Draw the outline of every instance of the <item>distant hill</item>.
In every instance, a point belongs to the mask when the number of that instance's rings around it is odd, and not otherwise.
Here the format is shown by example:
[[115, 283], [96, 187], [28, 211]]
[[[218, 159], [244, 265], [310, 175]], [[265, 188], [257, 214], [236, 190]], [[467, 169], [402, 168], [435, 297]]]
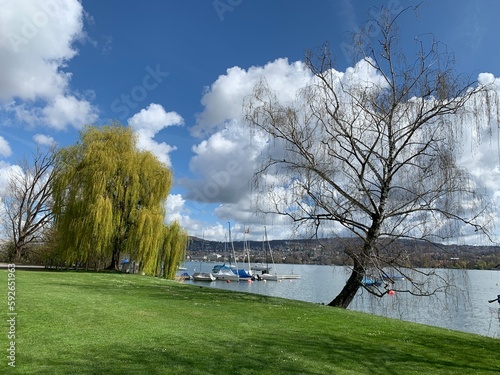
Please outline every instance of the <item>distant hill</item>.
[[[471, 269], [500, 269], [500, 246], [445, 245], [421, 241], [401, 239], [386, 246], [399, 251], [404, 251], [408, 258], [409, 265], [416, 267], [468, 268]], [[353, 238], [324, 238], [322, 239], [293, 239], [275, 240], [269, 241], [275, 263], [322, 264], [349, 264], [350, 260], [345, 254], [345, 247], [360, 246], [360, 240]], [[214, 253], [219, 254], [228, 259], [231, 255], [231, 249], [226, 242], [218, 241], [210, 241], [191, 236], [186, 254], [193, 259], [200, 259]], [[262, 241], [247, 241], [252, 262], [266, 262], [266, 252]], [[237, 257], [242, 258], [244, 245], [243, 241], [234, 241], [233, 245]]]

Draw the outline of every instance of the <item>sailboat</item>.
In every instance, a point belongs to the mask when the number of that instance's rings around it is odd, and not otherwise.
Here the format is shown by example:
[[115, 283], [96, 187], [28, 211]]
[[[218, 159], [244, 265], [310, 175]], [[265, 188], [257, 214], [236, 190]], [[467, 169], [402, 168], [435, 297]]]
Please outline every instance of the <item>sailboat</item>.
[[211, 274], [213, 273], [205, 272], [197, 272], [193, 274], [192, 279], [195, 281], [204, 281], [211, 282], [216, 280], [216, 278]]
[[244, 257], [247, 256], [248, 262], [248, 271], [243, 268], [239, 269], [237, 267], [237, 273], [239, 277], [239, 280], [242, 281], [254, 280], [255, 278], [252, 272], [250, 264], [250, 251], [248, 243], [246, 239], [246, 234], [250, 232], [248, 228], [244, 233], [243, 250]]
[[266, 244], [266, 240], [265, 242], [266, 237], [264, 237], [262, 243], [262, 249], [265, 254], [265, 259], [266, 263], [264, 264], [260, 263], [254, 264], [251, 268], [251, 270], [255, 271], [259, 271], [263, 274], [265, 273], [269, 273], [269, 271], [273, 268], [269, 265], [268, 261]]
[[[226, 266], [225, 264], [219, 267], [218, 271], [214, 275], [217, 280], [228, 281], [239, 281], [239, 277], [236, 271], [233, 270], [231, 266], [231, 262], [230, 261], [230, 266]], [[229, 243], [231, 244], [232, 248], [232, 255], [235, 259], [236, 269], [237, 271], [237, 264], [236, 259], [234, 255], [234, 246], [232, 246], [231, 233], [230, 223], [228, 223], [229, 229]], [[231, 258], [231, 253], [230, 256]]]
[[[212, 273], [215, 275], [219, 273], [221, 270], [224, 274], [224, 272], [235, 271], [236, 267], [230, 263], [228, 266], [225, 262], [223, 264], [219, 264], [215, 265], [212, 269]], [[225, 236], [224, 250], [224, 254], [228, 254], [228, 244], [227, 233]], [[231, 254], [229, 257], [231, 258]]]
[[270, 266], [265, 264], [259, 263], [257, 263], [251, 266], [251, 268], [252, 271], [261, 271], [268, 272], [273, 268]]
[[[200, 271], [198, 272], [193, 273], [192, 278], [195, 281], [204, 281], [211, 282], [216, 280], [216, 278], [209, 272], [201, 272], [201, 266], [202, 264], [200, 260]], [[202, 252], [203, 254], [204, 252], [204, 246], [205, 242], [204, 238], [204, 234], [203, 233]]]
[[[187, 248], [190, 240], [189, 239], [185, 242], [184, 253], [184, 259], [182, 263], [183, 264], [182, 266], [180, 262], [178, 266], [178, 271], [184, 271], [181, 276], [185, 278], [186, 279], [188, 275], [186, 271], [187, 271], [187, 267], [185, 265], [187, 254]], [[163, 266], [164, 268], [164, 263]]]
[[301, 277], [300, 275], [294, 274], [278, 274], [274, 266], [274, 261], [270, 244], [269, 240], [268, 240], [266, 227], [264, 227], [265, 230], [265, 234], [264, 243], [267, 244], [266, 253], [266, 262], [267, 260], [267, 250], [268, 248], [269, 252], [273, 266], [275, 270], [272, 274], [268, 272], [263, 272], [262, 275], [259, 275], [260, 279], [266, 281], [278, 281], [282, 279], [300, 279]]

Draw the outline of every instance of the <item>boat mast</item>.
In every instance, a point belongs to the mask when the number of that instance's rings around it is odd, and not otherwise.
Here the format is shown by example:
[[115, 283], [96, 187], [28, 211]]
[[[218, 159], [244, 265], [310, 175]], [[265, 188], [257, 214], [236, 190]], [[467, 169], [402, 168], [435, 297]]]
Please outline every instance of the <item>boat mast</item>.
[[[266, 270], [266, 272], [269, 272], [268, 257], [266, 243], [266, 235], [264, 235], [262, 245], [265, 252]], [[266, 232], [266, 227], [264, 227], [264, 228]]]
[[204, 255], [205, 239], [204, 235], [204, 231], [203, 229], [202, 236], [202, 256], [200, 260], [200, 273], [202, 269], [202, 260]]
[[[238, 267], [236, 258], [235, 253], [234, 246], [231, 235], [231, 231], [230, 222], [228, 222], [228, 228], [229, 240], [231, 247], [233, 257], [234, 257], [236, 269], [237, 275], [238, 273]], [[231, 266], [231, 261], [230, 264]]]
[[248, 269], [250, 272], [251, 267], [250, 262], [250, 255], [248, 246], [246, 238], [247, 231], [245, 228], [244, 233], [243, 250], [243, 262], [245, 259], [245, 255], [247, 255], [248, 259]]
[[[275, 274], [276, 276], [277, 274], [276, 268], [275, 266], [271, 248], [270, 243], [267, 236], [267, 231], [266, 226], [264, 226], [265, 234], [265, 242], [266, 242], [269, 249], [269, 253], [271, 258]], [[269, 269], [267, 265], [268, 271], [269, 274]], [[267, 261], [267, 256], [266, 257], [266, 263]], [[267, 251], [266, 254], [267, 255]]]

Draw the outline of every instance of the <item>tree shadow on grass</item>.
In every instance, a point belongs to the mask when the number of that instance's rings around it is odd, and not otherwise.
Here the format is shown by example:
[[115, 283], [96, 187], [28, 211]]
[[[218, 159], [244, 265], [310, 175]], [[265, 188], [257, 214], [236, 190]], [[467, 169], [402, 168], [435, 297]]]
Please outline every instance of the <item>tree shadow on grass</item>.
[[141, 297], [160, 301], [168, 298], [171, 300], [183, 300], [191, 298], [201, 301], [212, 302], [215, 300], [222, 300], [227, 299], [230, 295], [233, 302], [246, 302], [250, 301], [259, 302], [264, 302], [272, 300], [279, 300], [281, 298], [245, 292], [231, 291], [195, 285], [185, 285], [168, 280], [162, 279], [155, 279], [155, 284], [145, 279], [145, 283], [140, 282], [140, 276], [139, 278], [130, 280], [124, 279], [119, 282], [112, 282], [105, 284], [98, 282], [91, 284], [87, 282], [62, 282], [54, 281], [49, 283], [55, 287], [65, 287], [78, 289], [87, 292], [112, 296], [116, 297], [118, 291], [132, 295], [137, 295]]

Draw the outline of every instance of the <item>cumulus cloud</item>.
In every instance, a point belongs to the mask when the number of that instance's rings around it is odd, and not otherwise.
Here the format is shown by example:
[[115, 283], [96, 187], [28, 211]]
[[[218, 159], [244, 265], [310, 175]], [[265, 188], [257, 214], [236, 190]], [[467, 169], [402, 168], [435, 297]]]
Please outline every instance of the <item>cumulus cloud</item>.
[[181, 194], [169, 194], [166, 204], [166, 222], [169, 223], [175, 221], [182, 222], [182, 212], [184, 208], [185, 201]]
[[294, 100], [297, 91], [312, 79], [312, 75], [303, 62], [290, 62], [286, 59], [278, 59], [262, 67], [254, 66], [246, 70], [239, 67], [234, 67], [227, 70], [225, 75], [221, 75], [206, 91], [201, 100], [204, 107], [203, 111], [197, 115], [196, 124], [189, 129], [192, 135], [206, 138], [193, 148], [194, 155], [190, 162], [190, 171], [200, 177], [195, 180], [184, 179], [181, 184], [188, 189], [187, 198], [200, 203], [212, 203], [217, 202], [234, 204], [245, 199], [250, 190], [250, 181], [259, 162], [258, 158], [267, 146], [268, 138], [255, 129], [250, 129], [244, 121], [243, 103], [253, 92], [254, 88], [261, 80], [265, 80], [277, 93], [280, 100], [287, 102]]
[[43, 146], [47, 146], [51, 147], [56, 145], [57, 143], [53, 137], [46, 135], [41, 134], [37, 134], [33, 136], [33, 139], [37, 145]]
[[77, 128], [87, 124], [91, 124], [97, 120], [97, 116], [89, 102], [80, 100], [71, 95], [67, 96], [57, 95], [42, 111], [45, 123], [57, 130], [63, 130], [68, 126], [72, 125]]
[[159, 104], [152, 103], [146, 108], [137, 113], [128, 119], [128, 123], [137, 135], [137, 144], [140, 149], [147, 150], [153, 153], [162, 162], [167, 166], [171, 166], [169, 153], [177, 148], [163, 142], [157, 142], [154, 138], [160, 131], [168, 127], [173, 126], [183, 125], [183, 118], [175, 112], [166, 112], [164, 108]]
[[480, 73], [478, 76], [478, 80], [479, 84], [484, 85], [489, 85], [494, 83], [495, 79], [494, 75], [490, 73]]
[[57, 129], [62, 129], [69, 125], [80, 126], [95, 119], [96, 110], [86, 99], [78, 99], [70, 93], [71, 72], [64, 71], [68, 61], [78, 53], [73, 44], [84, 37], [83, 24], [83, 9], [79, 0], [48, 0], [42, 2], [35, 0], [4, 1], [0, 15], [0, 57], [2, 61], [2, 68], [0, 72], [0, 102], [7, 106], [7, 110], [16, 115], [19, 120], [38, 125], [48, 125]]
[[255, 85], [264, 79], [278, 92], [280, 100], [287, 101], [293, 100], [298, 89], [311, 79], [312, 75], [303, 62], [297, 62], [289, 63], [287, 59], [282, 58], [269, 63], [262, 67], [255, 66], [246, 70], [239, 67], [233, 67], [227, 70], [225, 75], [221, 75], [206, 91], [201, 100], [204, 109], [197, 117], [196, 125], [189, 129], [194, 136], [203, 136], [224, 128], [226, 122], [236, 119], [242, 119], [242, 106], [245, 98], [252, 94]]
[[224, 239], [225, 229], [227, 232], [227, 227], [225, 228], [220, 224], [218, 223], [214, 225], [213, 223], [207, 228], [207, 223], [203, 222], [203, 218], [195, 213], [193, 216], [193, 212], [184, 198], [181, 194], [169, 194], [165, 207], [166, 211], [165, 223], [169, 224], [176, 221], [184, 228], [188, 229], [188, 234], [209, 239], [220, 241]]
[[[8, 163], [4, 161], [0, 161], [0, 200], [8, 194], [10, 182], [13, 175], [17, 175], [21, 176], [24, 174], [22, 168], [18, 165], [13, 165]], [[3, 204], [0, 203], [0, 213], [3, 209]], [[0, 219], [1, 221], [1, 214]]]
[[[190, 128], [191, 135], [205, 138], [192, 148], [194, 154], [189, 165], [191, 173], [199, 177], [195, 179], [184, 179], [180, 182], [187, 190], [186, 199], [193, 201], [192, 214], [204, 212], [206, 208], [214, 204], [220, 204], [213, 210], [221, 221], [236, 220], [235, 230], [238, 231], [239, 226], [249, 225], [262, 227], [262, 218], [257, 217], [255, 209], [252, 205], [254, 200], [251, 182], [253, 176], [260, 163], [261, 154], [269, 152], [269, 138], [255, 129], [250, 129], [244, 120], [243, 105], [246, 98], [252, 95], [255, 86], [264, 79], [275, 91], [280, 101], [289, 102], [294, 100], [298, 91], [312, 79], [312, 75], [303, 62], [290, 62], [286, 59], [278, 59], [263, 66], [254, 66], [246, 70], [239, 67], [231, 67], [209, 87], [207, 87], [201, 101], [204, 110], [197, 115], [195, 125]], [[206, 237], [221, 240], [221, 235], [228, 231], [224, 224], [209, 228], [197, 228], [205, 231]], [[255, 238], [262, 237], [261, 231], [253, 231], [251, 236]], [[195, 234], [201, 237], [201, 232]]]
[[8, 157], [9, 156], [12, 154], [12, 151], [10, 146], [8, 142], [1, 136], [0, 137], [0, 156]]
[[[314, 78], [303, 62], [290, 62], [286, 59], [277, 59], [261, 67], [255, 66], [246, 70], [239, 67], [230, 68], [206, 89], [201, 101], [204, 110], [197, 115], [195, 125], [190, 128], [191, 135], [205, 138], [192, 148], [194, 155], [190, 161], [190, 170], [196, 179], [183, 179], [180, 183], [188, 191], [184, 197], [191, 202], [192, 208], [191, 214], [203, 213], [209, 207], [216, 215], [218, 219], [225, 222], [235, 220], [235, 232], [247, 225], [261, 228], [252, 232], [251, 238], [262, 239], [263, 218], [258, 216], [254, 207], [255, 195], [251, 182], [255, 172], [260, 167], [261, 155], [274, 151], [275, 142], [271, 146], [268, 137], [256, 129], [249, 128], [244, 119], [243, 103], [253, 92], [254, 88], [260, 81], [264, 81], [272, 87], [281, 102], [290, 102], [294, 100], [298, 91]], [[226, 225], [218, 225], [207, 228], [198, 227], [198, 231], [204, 230], [206, 238], [221, 240], [221, 236], [228, 231]], [[278, 217], [273, 223], [281, 223]], [[195, 235], [202, 236], [201, 231]], [[214, 203], [219, 205], [213, 208]]]
[[374, 67], [375, 64], [371, 58], [365, 58], [357, 63], [352, 67], [347, 68], [345, 73], [334, 71], [336, 70], [331, 70], [332, 74], [336, 75], [340, 79], [344, 85], [352, 86], [356, 86], [364, 88], [372, 88], [375, 90], [379, 90], [388, 87], [388, 84], [385, 78], [381, 75], [378, 72]]
[[184, 185], [189, 189], [188, 198], [203, 203], [219, 202], [224, 203], [235, 203], [245, 197], [250, 188], [250, 181], [256, 167], [257, 158], [265, 147], [266, 141], [258, 132], [252, 132], [239, 123], [234, 122], [227, 128], [211, 135], [208, 139], [193, 147], [194, 156], [190, 162], [190, 170], [199, 177], [197, 180], [183, 181]]

